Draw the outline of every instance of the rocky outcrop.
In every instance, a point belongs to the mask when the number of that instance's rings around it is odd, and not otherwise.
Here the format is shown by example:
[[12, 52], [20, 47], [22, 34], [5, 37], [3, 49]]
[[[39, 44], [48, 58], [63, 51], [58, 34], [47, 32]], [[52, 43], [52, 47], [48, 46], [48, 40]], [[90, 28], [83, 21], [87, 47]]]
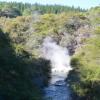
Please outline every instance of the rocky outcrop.
[[69, 51], [70, 55], [72, 55], [76, 52], [78, 52], [76, 51], [80, 48], [84, 45], [85, 45], [84, 42], [87, 38], [89, 38], [93, 36], [93, 34], [91, 34], [92, 32], [89, 27], [90, 26], [86, 26], [79, 28], [76, 32], [75, 30], [74, 37], [68, 44], [67, 47]]
[[14, 18], [21, 15], [20, 13], [21, 12], [16, 9], [7, 9], [3, 11], [0, 11], [0, 17], [5, 17]]

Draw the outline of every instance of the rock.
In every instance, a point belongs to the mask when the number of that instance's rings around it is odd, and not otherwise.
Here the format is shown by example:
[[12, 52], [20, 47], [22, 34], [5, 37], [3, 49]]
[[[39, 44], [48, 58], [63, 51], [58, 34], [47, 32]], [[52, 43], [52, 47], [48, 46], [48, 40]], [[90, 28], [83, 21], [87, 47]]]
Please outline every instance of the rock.
[[63, 80], [61, 81], [62, 80], [58, 81], [53, 85], [57, 86], [61, 86], [66, 84]]
[[6, 17], [13, 18], [21, 15], [20, 11], [14, 8], [9, 8], [7, 9], [6, 9], [2, 11], [0, 11], [0, 17], [3, 16], [4, 17], [5, 16]]

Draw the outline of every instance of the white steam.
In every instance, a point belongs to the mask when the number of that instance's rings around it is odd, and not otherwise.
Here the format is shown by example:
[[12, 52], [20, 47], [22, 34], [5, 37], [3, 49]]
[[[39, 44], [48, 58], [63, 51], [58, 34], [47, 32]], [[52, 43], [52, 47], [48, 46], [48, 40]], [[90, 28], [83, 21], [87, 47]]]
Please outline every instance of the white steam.
[[66, 77], [66, 73], [67, 75], [69, 71], [73, 69], [71, 68], [70, 63], [70, 57], [68, 53], [68, 50], [65, 48], [58, 45], [57, 44], [51, 37], [48, 37], [44, 39], [43, 45], [42, 49], [43, 55], [44, 58], [51, 61], [52, 69], [51, 68], [51, 72], [54, 76], [54, 74], [59, 75], [62, 77], [62, 75]]

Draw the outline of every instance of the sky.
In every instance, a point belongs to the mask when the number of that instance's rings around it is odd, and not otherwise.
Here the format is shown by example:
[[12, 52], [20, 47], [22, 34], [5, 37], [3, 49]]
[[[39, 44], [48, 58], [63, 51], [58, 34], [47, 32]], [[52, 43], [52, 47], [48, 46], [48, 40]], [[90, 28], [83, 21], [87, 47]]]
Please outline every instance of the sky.
[[6, 2], [12, 1], [21, 2], [26, 3], [24, 2], [35, 4], [33, 3], [45, 4], [49, 4], [52, 5], [50, 4], [55, 5], [53, 4], [63, 5], [72, 6], [79, 7], [83, 8], [88, 9], [92, 7], [98, 6], [99, 5], [100, 7], [100, 0], [0, 0], [1, 1], [8, 1]]

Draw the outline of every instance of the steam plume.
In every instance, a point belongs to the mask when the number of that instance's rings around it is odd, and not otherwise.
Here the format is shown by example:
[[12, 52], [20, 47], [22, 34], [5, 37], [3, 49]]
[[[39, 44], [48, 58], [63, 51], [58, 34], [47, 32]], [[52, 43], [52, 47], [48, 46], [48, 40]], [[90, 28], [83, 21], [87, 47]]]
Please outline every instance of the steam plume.
[[57, 44], [51, 37], [48, 37], [44, 39], [42, 51], [43, 51], [43, 57], [46, 59], [51, 61], [52, 68], [52, 72], [54, 72], [55, 71], [68, 73], [72, 68], [70, 66], [70, 57], [66, 48], [62, 47], [58, 45]]

